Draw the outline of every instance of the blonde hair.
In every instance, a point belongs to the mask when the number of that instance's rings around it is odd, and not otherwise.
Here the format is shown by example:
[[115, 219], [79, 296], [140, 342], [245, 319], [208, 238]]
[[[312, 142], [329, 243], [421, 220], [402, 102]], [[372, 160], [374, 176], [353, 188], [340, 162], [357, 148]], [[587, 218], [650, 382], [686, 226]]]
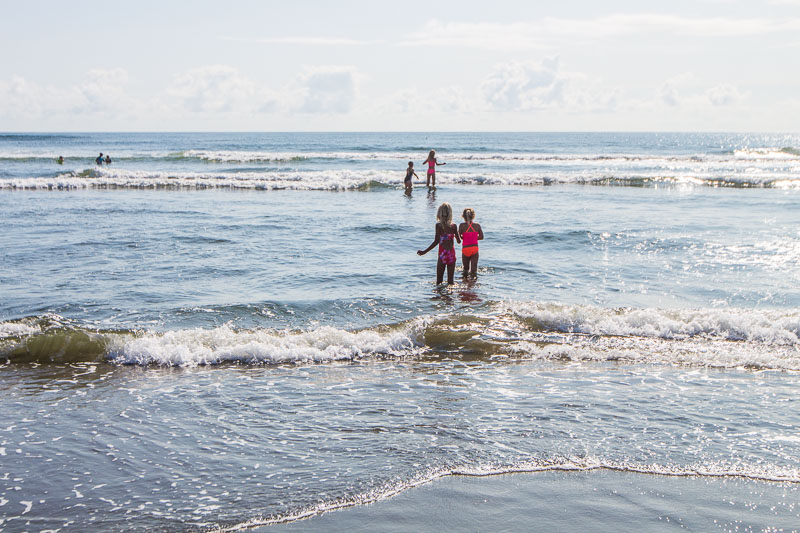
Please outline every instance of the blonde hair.
[[462, 215], [463, 219], [467, 222], [471, 222], [475, 217], [475, 213], [474, 209], [470, 208], [465, 208], [463, 211]]
[[442, 224], [443, 229], [448, 229], [452, 224], [452, 208], [449, 203], [445, 202], [439, 206], [437, 213], [437, 221]]

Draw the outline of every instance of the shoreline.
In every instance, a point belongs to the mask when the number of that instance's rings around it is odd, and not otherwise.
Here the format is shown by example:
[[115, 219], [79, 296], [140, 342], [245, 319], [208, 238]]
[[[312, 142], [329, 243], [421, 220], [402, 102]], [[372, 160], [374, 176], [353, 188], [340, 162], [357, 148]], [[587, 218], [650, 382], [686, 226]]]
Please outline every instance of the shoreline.
[[448, 475], [405, 489], [374, 502], [362, 504], [350, 503], [341, 507], [266, 525], [258, 525], [255, 520], [218, 531], [298, 532], [311, 531], [393, 531], [401, 533], [433, 530], [464, 531], [498, 530], [503, 531], [642, 531], [673, 530], [677, 527], [701, 530], [733, 528], [796, 531], [800, 518], [800, 510], [793, 502], [800, 500], [800, 484], [784, 481], [768, 481], [737, 477], [693, 475], [645, 474], [599, 468], [579, 471], [562, 470], [477, 476], [460, 474]]

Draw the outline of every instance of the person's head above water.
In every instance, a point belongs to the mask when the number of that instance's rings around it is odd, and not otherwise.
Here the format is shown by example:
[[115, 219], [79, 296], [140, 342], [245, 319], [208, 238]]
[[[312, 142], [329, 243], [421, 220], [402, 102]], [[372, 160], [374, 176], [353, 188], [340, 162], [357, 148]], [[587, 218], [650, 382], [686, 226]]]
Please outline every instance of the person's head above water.
[[431, 150], [428, 157], [431, 158], [435, 156], [435, 150]]
[[413, 161], [409, 161], [408, 164], [409, 168], [412, 168], [414, 165]]
[[474, 209], [470, 208], [465, 208], [463, 211], [462, 215], [463, 219], [467, 222], [471, 222], [474, 218], [475, 217], [475, 213]]
[[452, 209], [449, 203], [445, 202], [439, 206], [437, 213], [437, 221], [440, 222], [445, 229], [452, 225]]

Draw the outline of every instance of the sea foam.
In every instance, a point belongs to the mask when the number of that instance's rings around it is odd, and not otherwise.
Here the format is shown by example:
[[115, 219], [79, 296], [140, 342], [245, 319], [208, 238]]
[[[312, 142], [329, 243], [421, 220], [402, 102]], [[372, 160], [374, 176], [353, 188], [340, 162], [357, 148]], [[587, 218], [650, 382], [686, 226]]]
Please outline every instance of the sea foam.
[[502, 305], [518, 317], [533, 320], [544, 329], [567, 333], [578, 333], [609, 336], [636, 336], [678, 340], [696, 337], [732, 341], [744, 341], [775, 345], [800, 346], [800, 312], [796, 310], [768, 310], [727, 308], [721, 309], [692, 309], [624, 308], [612, 309], [587, 305], [572, 305], [550, 302], [508, 302]]
[[[259, 190], [324, 190], [335, 191], [364, 189], [373, 186], [401, 186], [403, 172], [372, 170], [332, 170], [220, 172], [156, 171], [101, 167], [66, 173], [51, 177], [0, 179], [0, 189], [28, 190], [117, 189], [226, 189]], [[800, 176], [793, 172], [751, 170], [745, 173], [720, 175], [715, 173], [678, 171], [668, 172], [649, 170], [627, 170], [616, 172], [595, 169], [578, 172], [566, 171], [470, 172], [443, 172], [436, 177], [438, 185], [467, 185], [534, 186], [563, 184], [633, 186], [663, 185], [729, 187], [753, 187], [800, 188]]]
[[120, 364], [183, 366], [193, 366], [234, 362], [248, 364], [326, 362], [357, 359], [385, 355], [400, 356], [417, 354], [420, 350], [421, 321], [414, 321], [406, 327], [385, 331], [375, 329], [352, 332], [328, 326], [301, 332], [262, 330], [235, 330], [227, 326], [211, 329], [189, 329], [159, 333], [146, 333], [132, 337], [125, 335], [112, 336], [107, 347], [110, 361]]

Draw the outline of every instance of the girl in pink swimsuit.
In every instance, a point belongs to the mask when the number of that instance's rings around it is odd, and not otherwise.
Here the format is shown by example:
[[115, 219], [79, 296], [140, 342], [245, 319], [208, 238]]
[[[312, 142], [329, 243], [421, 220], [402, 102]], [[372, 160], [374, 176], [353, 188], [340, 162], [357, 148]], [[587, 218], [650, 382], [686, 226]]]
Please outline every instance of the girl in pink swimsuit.
[[446, 163], [442, 162], [438, 162], [435, 156], [435, 150], [431, 150], [427, 159], [422, 164], [428, 164], [428, 168], [426, 178], [426, 185], [430, 187], [432, 181], [432, 186], [435, 187], [435, 169], [436, 165], [445, 165]]
[[475, 213], [474, 209], [470, 208], [465, 208], [462, 215], [465, 222], [459, 225], [459, 232], [463, 239], [462, 250], [462, 255], [463, 273], [464, 277], [477, 277], [477, 267], [479, 252], [478, 241], [484, 238], [483, 232], [480, 224], [474, 223]]
[[418, 255], [422, 256], [431, 250], [434, 246], [439, 245], [439, 251], [437, 265], [437, 285], [442, 284], [445, 267], [448, 273], [448, 284], [454, 284], [454, 276], [456, 256], [454, 245], [454, 240], [460, 243], [461, 239], [456, 225], [452, 223], [452, 209], [449, 203], [445, 202], [439, 208], [437, 212], [437, 223], [435, 229], [436, 233], [433, 242], [424, 250], [418, 250]]

